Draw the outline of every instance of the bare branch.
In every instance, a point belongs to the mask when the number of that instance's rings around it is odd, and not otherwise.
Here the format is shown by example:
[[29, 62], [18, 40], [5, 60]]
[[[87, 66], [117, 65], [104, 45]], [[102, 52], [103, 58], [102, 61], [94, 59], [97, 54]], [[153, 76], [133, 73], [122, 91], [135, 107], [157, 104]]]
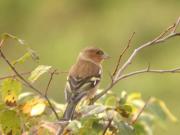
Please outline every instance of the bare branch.
[[117, 63], [117, 64], [114, 71], [112, 75], [113, 76], [117, 73], [121, 60], [123, 56], [130, 46], [131, 41], [133, 37], [135, 34], [135, 32], [133, 32], [133, 33], [129, 39], [128, 42], [127, 46], [126, 46], [120, 55], [118, 60]]
[[143, 112], [149, 103], [151, 99], [151, 97], [149, 98], [148, 99], [145, 103], [143, 107], [139, 110], [138, 114], [133, 117], [131, 123], [131, 124], [135, 124], [137, 120], [138, 120], [140, 116]]
[[[156, 38], [153, 40], [146, 43], [135, 49], [128, 59], [122, 66], [118, 71], [114, 78], [115, 81], [118, 80], [118, 79], [122, 74], [125, 69], [132, 63], [132, 61], [138, 53], [139, 52], [143, 49], [148, 47], [150, 46], [157, 45], [162, 42], [166, 41], [166, 40], [176, 36], [180, 36], [180, 33], [176, 33], [175, 31], [173, 32], [172, 32], [169, 34], [165, 36], [164, 34], [161, 34]], [[179, 25], [179, 18], [176, 23], [177, 24], [173, 26], [177, 28], [178, 23]], [[167, 33], [166, 31], [167, 31], [172, 27], [167, 27], [169, 28], [165, 30], [165, 32], [163, 33]]]
[[105, 128], [102, 135], [106, 135], [107, 130], [110, 128], [113, 118], [112, 120], [111, 118], [108, 122], [108, 123]]
[[44, 96], [45, 95], [46, 97], [51, 83], [54, 75], [56, 74], [56, 70], [52, 71], [54, 72], [51, 72], [49, 81], [46, 88]]
[[3, 38], [0, 42], [0, 50], [4, 42], [4, 40]]
[[155, 45], [159, 45], [159, 43], [165, 42], [167, 40], [174, 37], [179, 36], [180, 36], [180, 32], [176, 32], [176, 30], [180, 22], [180, 18], [178, 18], [178, 19], [175, 24], [174, 24], [167, 28], [167, 29], [154, 39], [144, 44], [140, 45], [140, 47], [136, 48], [132, 53], [125, 63], [118, 69], [116, 73], [113, 77], [113, 79], [111, 83], [109, 84], [107, 88], [102, 91], [102, 92], [98, 94], [92, 99], [91, 100], [91, 104], [93, 104], [95, 102], [104, 95], [119, 81], [125, 78], [138, 74], [147, 72], [158, 73], [165, 73], [169, 72], [174, 73], [174, 72], [178, 73], [180, 72], [176, 69], [166, 70], [150, 70], [149, 67], [145, 69], [133, 72], [132, 72], [128, 74], [123, 75], [124, 70], [126, 70], [129, 65], [130, 65], [137, 54], [142, 50], [147, 47]]
[[176, 33], [174, 32], [176, 31], [178, 26], [180, 22], [180, 16], [174, 25], [175, 25], [175, 26], [173, 30], [172, 29], [172, 33]]
[[118, 81], [129, 77], [133, 77], [132, 76], [144, 73], [148, 72], [146, 73], [160, 73], [158, 74], [163, 73], [180, 73], [180, 67], [177, 67], [179, 68], [165, 70], [159, 69], [161, 70], [156, 70], [148, 68], [147, 68], [140, 70], [128, 73], [121, 76], [118, 80]]
[[[10, 78], [18, 76], [15, 74], [13, 75], [8, 75], [1, 77], [0, 76], [0, 80], [1, 80], [5, 79]], [[32, 72], [25, 72], [21, 73], [18, 73], [23, 76], [26, 75], [30, 74]]]

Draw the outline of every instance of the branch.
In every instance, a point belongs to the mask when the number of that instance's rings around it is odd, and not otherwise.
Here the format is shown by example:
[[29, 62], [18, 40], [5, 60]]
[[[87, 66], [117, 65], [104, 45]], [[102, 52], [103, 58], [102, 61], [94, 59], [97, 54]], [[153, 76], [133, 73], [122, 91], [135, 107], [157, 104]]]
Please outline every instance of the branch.
[[[17, 75], [15, 74], [11, 75], [7, 75], [2, 77], [0, 77], [0, 81], [1, 80], [9, 78], [17, 77]], [[21, 76], [30, 74], [32, 72], [22, 72], [24, 73], [19, 73]]]
[[163, 73], [180, 73], [180, 67], [177, 68], [165, 70], [161, 70], [163, 69], [158, 70], [147, 68], [140, 70], [132, 72], [131, 72], [127, 74], [122, 75], [118, 80], [118, 81], [132, 76], [144, 73], [148, 72], [146, 73], [160, 73], [158, 74]]
[[[159, 45], [159, 43], [163, 42], [171, 38], [176, 36], [180, 36], [180, 33], [176, 33], [175, 31], [172, 31], [167, 35], [164, 34], [167, 33], [171, 30], [170, 28], [172, 27], [168, 27], [163, 33], [162, 35], [162, 33], [153, 40], [146, 43], [135, 49], [128, 59], [118, 71], [114, 78], [115, 81], [118, 80], [118, 79], [122, 74], [125, 69], [132, 63], [132, 61], [135, 57], [141, 50], [150, 46], [157, 45]], [[172, 29], [175, 30], [176, 30], [178, 25], [179, 25], [179, 21], [180, 17], [179, 18], [175, 24], [175, 25], [172, 26], [176, 29]]]
[[175, 26], [173, 30], [172, 29], [172, 33], [176, 33], [174, 32], [178, 29], [177, 28], [180, 23], [180, 16], [174, 25], [175, 25]]
[[39, 94], [40, 96], [45, 98], [47, 100], [50, 107], [53, 112], [58, 120], [59, 120], [59, 117], [53, 106], [49, 100], [49, 98], [42, 93], [41, 92], [40, 90], [35, 87], [24, 78], [15, 68], [6, 57], [0, 48], [0, 54], [3, 59], [9, 66], [14, 72], [15, 73], [17, 77], [19, 77], [20, 80], [24, 82], [22, 83], [24, 83], [29, 87]]
[[4, 40], [3, 38], [0, 42], [0, 49], [1, 49], [4, 42]]
[[53, 70], [55, 71], [51, 72], [49, 81], [46, 88], [44, 96], [45, 95], [46, 97], [51, 83], [53, 79], [53, 77], [56, 73], [57, 70]]
[[112, 75], [113, 76], [117, 73], [121, 60], [123, 56], [130, 46], [130, 44], [134, 35], [135, 35], [135, 32], [133, 32], [133, 33], [128, 41], [128, 43], [126, 47], [124, 49], [122, 53], [121, 53], [117, 62], [117, 64], [114, 71]]
[[110, 128], [111, 124], [113, 119], [110, 119], [108, 122], [108, 123], [105, 128], [102, 134], [102, 135], [106, 135], [107, 130]]
[[[91, 104], [93, 104], [95, 102], [104, 95], [119, 81], [130, 76], [131, 76], [142, 73], [149, 71], [148, 72], [158, 73], [177, 72], [175, 73], [180, 72], [176, 69], [168, 70], [149, 70], [149, 67], [147, 71], [147, 68], [142, 70], [133, 72], [128, 74], [123, 75], [123, 73], [128, 67], [132, 62], [136, 55], [142, 50], [147, 47], [155, 45], [159, 45], [159, 43], [165, 42], [167, 40], [174, 37], [179, 36], [180, 36], [180, 32], [176, 32], [178, 26], [180, 22], [180, 16], [177, 21], [158, 36], [152, 40], [144, 44], [140, 45], [140, 47], [136, 48], [132, 53], [125, 63], [119, 68], [112, 78], [112, 82], [108, 85], [108, 87], [98, 94], [92, 99], [91, 100]], [[179, 70], [179, 67], [178, 69]]]

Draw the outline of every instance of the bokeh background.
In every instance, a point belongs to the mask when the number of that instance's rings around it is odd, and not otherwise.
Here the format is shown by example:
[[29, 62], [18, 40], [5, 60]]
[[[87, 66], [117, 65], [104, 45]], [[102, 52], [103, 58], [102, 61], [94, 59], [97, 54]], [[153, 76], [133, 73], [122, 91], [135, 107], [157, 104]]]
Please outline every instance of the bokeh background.
[[[40, 57], [39, 63], [35, 63], [31, 60], [22, 65], [18, 66], [19, 71], [28, 71], [33, 69], [39, 64], [51, 65], [61, 71], [67, 71], [75, 61], [79, 51], [86, 46], [96, 46], [104, 49], [104, 50], [113, 57], [104, 63], [104, 78], [101, 87], [105, 87], [109, 81], [108, 74], [110, 72], [114, 69], [118, 56], [127, 43], [128, 39], [133, 32], [136, 32], [131, 48], [124, 58], [125, 60], [129, 55], [133, 49], [146, 42], [152, 39], [168, 26], [172, 24], [178, 17], [180, 12], [180, 0], [124, 0], [28, 0], [0, 0], [0, 33], [6, 32], [17, 36], [25, 40], [33, 49], [37, 51]], [[148, 73], [123, 80], [112, 90], [118, 94], [123, 90], [130, 92], [141, 92], [145, 99], [150, 96], [154, 96], [164, 100], [172, 112], [180, 119], [180, 82], [180, 74], [148, 74]], [[180, 38], [168, 40], [160, 46], [154, 46], [146, 49], [139, 53], [128, 70], [129, 71], [145, 68], [150, 62], [151, 68], [162, 69], [174, 68], [180, 66]], [[50, 96], [59, 102], [64, 102], [63, 90], [66, 79], [66, 74], [62, 74], [55, 77], [49, 93]], [[17, 45], [17, 43], [11, 41], [3, 48], [9, 59], [14, 60], [21, 56], [25, 53], [25, 47]], [[162, 129], [156, 128], [155, 135], [177, 135], [180, 131], [180, 123], [169, 123]], [[45, 75], [35, 84], [42, 89], [46, 86], [49, 76]], [[3, 76], [10, 72], [9, 68], [0, 60], [0, 75]]]

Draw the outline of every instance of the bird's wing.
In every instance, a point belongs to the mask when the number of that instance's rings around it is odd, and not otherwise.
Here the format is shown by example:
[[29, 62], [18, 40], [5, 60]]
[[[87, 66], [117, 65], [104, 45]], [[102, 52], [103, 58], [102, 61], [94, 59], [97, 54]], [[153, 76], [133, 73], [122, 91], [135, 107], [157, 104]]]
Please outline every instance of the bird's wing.
[[90, 76], [85, 78], [75, 77], [69, 76], [68, 79], [66, 86], [65, 93], [66, 101], [67, 101], [72, 98], [72, 96], [73, 94], [76, 98], [77, 96], [75, 95], [79, 95], [80, 96], [88, 92], [88, 90], [90, 90], [97, 86], [100, 81], [101, 77], [101, 76], [99, 73], [98, 75]]

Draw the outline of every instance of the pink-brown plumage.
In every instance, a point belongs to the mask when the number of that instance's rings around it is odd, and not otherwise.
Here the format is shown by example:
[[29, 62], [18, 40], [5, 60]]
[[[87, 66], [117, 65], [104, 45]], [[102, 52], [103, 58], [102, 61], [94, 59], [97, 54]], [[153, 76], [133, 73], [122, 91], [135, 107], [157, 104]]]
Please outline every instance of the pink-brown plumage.
[[85, 97], [92, 98], [94, 95], [98, 87], [99, 83], [101, 79], [102, 71], [102, 67], [101, 65], [102, 61], [108, 57], [102, 50], [98, 48], [91, 47], [89, 48], [85, 48], [79, 55], [76, 62], [71, 68], [68, 75], [67, 86], [66, 84], [65, 92], [66, 102], [67, 100], [68, 104], [64, 113], [64, 119], [71, 120], [69, 119], [73, 119], [73, 117], [76, 106], [83, 97]]

